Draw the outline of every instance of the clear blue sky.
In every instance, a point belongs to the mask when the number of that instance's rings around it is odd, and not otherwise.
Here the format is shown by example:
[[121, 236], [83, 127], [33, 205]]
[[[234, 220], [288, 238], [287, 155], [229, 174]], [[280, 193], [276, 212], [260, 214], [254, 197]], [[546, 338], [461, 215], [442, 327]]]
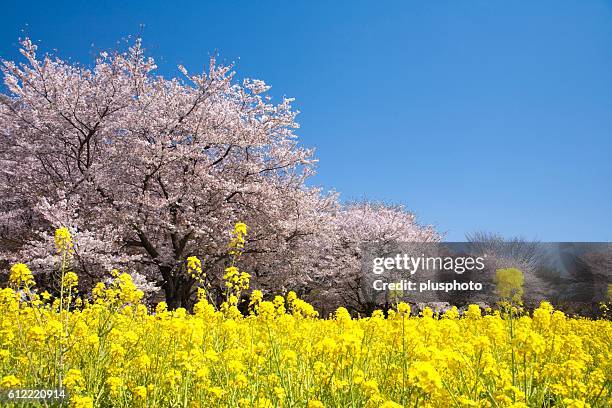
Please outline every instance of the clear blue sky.
[[466, 232], [484, 230], [545, 240], [612, 240], [612, 1], [461, 1], [294, 1], [290, 2], [236, 1], [146, 1], [125, 5], [121, 2], [4, 2], [0, 22], [0, 57], [15, 59], [17, 38], [25, 34], [41, 42], [42, 50], [57, 49], [60, 56], [87, 63], [95, 51], [115, 46], [116, 41], [130, 34], [141, 35], [164, 75], [174, 75], [179, 62], [195, 70], [203, 66], [212, 52], [219, 51], [221, 61], [235, 62], [239, 75], [262, 79], [272, 85], [273, 95], [296, 97], [303, 145], [316, 147], [320, 165], [313, 183], [341, 191], [343, 199], [366, 198], [406, 204], [425, 223], [433, 223], [452, 240], [461, 240]]

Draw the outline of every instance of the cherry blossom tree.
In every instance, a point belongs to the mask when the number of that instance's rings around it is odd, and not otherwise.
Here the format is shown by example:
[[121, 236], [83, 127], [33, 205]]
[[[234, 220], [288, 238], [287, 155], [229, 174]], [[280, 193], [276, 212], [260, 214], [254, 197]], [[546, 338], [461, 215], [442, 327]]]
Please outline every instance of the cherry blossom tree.
[[[182, 77], [169, 79], [157, 74], [154, 60], [147, 56], [139, 39], [125, 51], [102, 52], [91, 66], [77, 65], [47, 54], [39, 57], [35, 43], [27, 38], [20, 43], [24, 62], [2, 61], [2, 67], [7, 93], [0, 96], [0, 195], [7, 198], [0, 206], [1, 235], [13, 248], [6, 254], [34, 260], [34, 268], [42, 273], [53, 267], [53, 258], [48, 255], [54, 227], [68, 226], [75, 240], [74, 269], [94, 282], [116, 266], [135, 270], [163, 289], [169, 307], [189, 307], [197, 282], [186, 272], [185, 261], [190, 255], [201, 258], [211, 290], [221, 287], [220, 279], [227, 262], [229, 231], [239, 221], [249, 225], [248, 241], [241, 263], [262, 286], [282, 288], [312, 280], [323, 273], [321, 268], [354, 267], [354, 245], [369, 234], [378, 234], [380, 229], [403, 238], [418, 239], [432, 231], [416, 229], [410, 214], [394, 209], [342, 208], [335, 193], [325, 193], [318, 188], [306, 187], [305, 180], [314, 173], [313, 151], [299, 147], [295, 131], [298, 127], [291, 99], [285, 98], [278, 104], [272, 103], [267, 84], [259, 80], [236, 81], [231, 66], [218, 65], [213, 57], [204, 73], [194, 74], [179, 66]], [[349, 214], [372, 211], [354, 218]]]
[[378, 254], [397, 251], [400, 243], [428, 243], [439, 242], [443, 236], [436, 232], [432, 226], [423, 226], [417, 223], [416, 216], [400, 205], [390, 205], [365, 201], [347, 203], [337, 213], [335, 217], [336, 233], [333, 237], [335, 243], [329, 246], [325, 256], [319, 258], [321, 266], [309, 276], [312, 280], [311, 289], [314, 295], [309, 299], [321, 309], [330, 311], [339, 306], [346, 306], [356, 312], [368, 315], [375, 309], [381, 307], [380, 299], [373, 299], [371, 291], [366, 285], [368, 272], [372, 265], [367, 265], [365, 269], [363, 264], [365, 257], [364, 251], [368, 250]]

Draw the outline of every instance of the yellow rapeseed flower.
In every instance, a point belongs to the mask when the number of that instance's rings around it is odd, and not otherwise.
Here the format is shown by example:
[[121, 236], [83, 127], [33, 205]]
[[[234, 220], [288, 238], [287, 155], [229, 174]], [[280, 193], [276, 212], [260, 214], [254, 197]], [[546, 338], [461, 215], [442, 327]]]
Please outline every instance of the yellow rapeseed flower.
[[66, 272], [63, 277], [62, 279], [62, 283], [64, 287], [69, 289], [72, 288], [76, 287], [78, 284], [78, 276], [73, 272]]
[[91, 397], [87, 396], [74, 395], [70, 400], [70, 407], [73, 408], [93, 408], [93, 400]]
[[54, 239], [55, 243], [55, 247], [57, 251], [60, 255], [70, 254], [73, 249], [73, 245], [72, 236], [69, 230], [64, 227], [62, 227], [55, 230], [55, 235]]
[[[421, 406], [430, 408], [461, 407], [505, 407], [519, 408], [549, 406], [553, 400], [560, 407], [605, 407], [612, 397], [611, 321], [604, 319], [569, 316], [543, 301], [536, 310], [523, 309], [520, 313], [506, 313], [506, 308], [483, 312], [478, 305], [450, 309], [441, 316], [426, 306], [419, 315], [403, 302], [388, 310], [376, 310], [368, 317], [344, 306], [320, 319], [315, 308], [292, 291], [280, 297], [269, 287], [270, 301], [258, 289], [249, 294], [248, 308], [242, 292], [241, 273], [237, 266], [225, 272], [233, 290], [207, 292], [200, 288], [193, 311], [182, 308], [172, 310], [162, 301], [153, 310], [146, 306], [130, 275], [114, 270], [109, 283], [96, 285], [78, 308], [60, 308], [60, 299], [51, 300], [49, 293], [29, 294], [21, 290], [30, 277], [20, 265], [7, 288], [0, 289], [0, 389], [39, 387], [50, 388], [65, 387], [71, 407], [161, 408], [173, 406], [239, 408], [303, 406], [309, 408], [335, 407], [392, 408]], [[519, 287], [520, 281], [514, 271], [498, 281], [502, 288], [507, 277], [508, 287]], [[192, 259], [182, 266], [197, 271], [198, 263]], [[76, 285], [76, 278], [66, 272], [66, 285]], [[228, 265], [240, 265], [237, 254]], [[235, 233], [244, 236], [246, 230], [240, 227]], [[518, 305], [507, 299], [516, 312]], [[510, 298], [519, 292], [510, 290]]]
[[16, 263], [11, 267], [9, 277], [9, 282], [18, 287], [24, 286], [27, 287], [33, 286], [35, 284], [32, 273], [25, 263]]
[[4, 389], [8, 389], [18, 387], [22, 385], [22, 382], [14, 375], [8, 375], [1, 378], [0, 383], [0, 388]]

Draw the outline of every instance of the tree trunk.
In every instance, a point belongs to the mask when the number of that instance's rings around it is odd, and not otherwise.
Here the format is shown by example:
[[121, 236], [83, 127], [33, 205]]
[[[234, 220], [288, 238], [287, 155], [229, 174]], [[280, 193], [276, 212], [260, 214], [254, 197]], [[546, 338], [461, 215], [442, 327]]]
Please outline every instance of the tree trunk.
[[185, 276], [178, 276], [170, 274], [168, 270], [163, 270], [161, 266], [162, 271], [162, 275], [166, 279], [162, 287], [164, 291], [166, 300], [169, 310], [174, 310], [181, 307], [191, 311], [194, 303], [192, 297], [193, 280]]

